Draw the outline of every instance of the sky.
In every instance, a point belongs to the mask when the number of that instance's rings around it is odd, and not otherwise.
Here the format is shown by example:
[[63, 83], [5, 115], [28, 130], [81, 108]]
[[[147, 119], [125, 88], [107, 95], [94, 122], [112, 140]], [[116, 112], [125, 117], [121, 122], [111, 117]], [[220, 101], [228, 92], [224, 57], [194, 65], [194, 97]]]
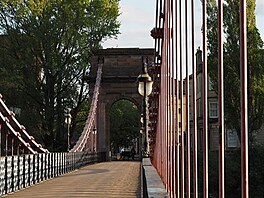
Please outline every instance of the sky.
[[[121, 33], [117, 39], [108, 40], [102, 44], [104, 48], [130, 48], [134, 47], [145, 48], [153, 48], [154, 44], [152, 37], [150, 37], [150, 33], [151, 29], [155, 26], [155, 20], [156, 0], [120, 0], [120, 10], [121, 14], [119, 20], [121, 23], [120, 31]], [[256, 0], [256, 15], [257, 27], [259, 30], [263, 41], [264, 39], [264, 0]], [[201, 34], [199, 39], [198, 35], [196, 43], [197, 47], [201, 45]], [[196, 29], [199, 33], [201, 26], [200, 24], [196, 25]], [[195, 5], [201, 5], [200, 0], [195, 0]], [[195, 20], [201, 21], [200, 16], [198, 15]], [[199, 14], [200, 10], [195, 11]]]

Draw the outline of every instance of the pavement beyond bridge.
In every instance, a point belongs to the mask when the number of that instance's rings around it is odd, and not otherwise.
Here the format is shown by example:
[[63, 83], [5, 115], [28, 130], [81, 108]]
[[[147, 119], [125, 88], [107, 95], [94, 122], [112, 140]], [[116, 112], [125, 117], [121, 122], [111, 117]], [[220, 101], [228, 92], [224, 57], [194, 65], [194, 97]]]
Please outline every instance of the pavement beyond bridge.
[[65, 198], [70, 197], [80, 197], [103, 198], [139, 198], [141, 195], [141, 178], [140, 174], [141, 170], [140, 168], [141, 162], [137, 161], [114, 161], [108, 162], [95, 164], [83, 167], [82, 168], [72, 172], [47, 181], [45, 181], [25, 189], [3, 196], [8, 198], [17, 197], [29, 198], [30, 197], [38, 198], [45, 197], [45, 198], [50, 197], [54, 198], [61, 197]]

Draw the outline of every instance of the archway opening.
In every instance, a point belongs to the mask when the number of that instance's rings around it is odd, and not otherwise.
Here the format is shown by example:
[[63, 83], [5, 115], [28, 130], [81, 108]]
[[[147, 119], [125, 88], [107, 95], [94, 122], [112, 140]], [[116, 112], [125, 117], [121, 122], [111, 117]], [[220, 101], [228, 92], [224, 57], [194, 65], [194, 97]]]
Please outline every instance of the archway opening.
[[140, 113], [138, 107], [132, 102], [128, 100], [124, 99], [123, 99], [114, 103], [111, 108], [110, 113], [110, 144], [113, 157], [117, 157], [124, 149], [127, 152], [131, 152], [132, 148], [136, 149], [135, 150], [135, 154], [138, 154], [140, 150], [141, 145], [140, 144]]

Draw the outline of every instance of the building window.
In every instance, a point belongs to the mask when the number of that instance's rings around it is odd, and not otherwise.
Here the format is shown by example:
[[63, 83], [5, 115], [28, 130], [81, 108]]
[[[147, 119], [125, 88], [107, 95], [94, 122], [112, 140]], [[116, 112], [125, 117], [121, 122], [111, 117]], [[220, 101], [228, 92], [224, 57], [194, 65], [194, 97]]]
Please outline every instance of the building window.
[[202, 117], [202, 102], [200, 97], [197, 101], [196, 106], [197, 104], [197, 115], [198, 117]]
[[14, 107], [10, 107], [9, 110], [13, 112], [16, 116], [20, 117], [21, 115], [21, 108]]
[[235, 148], [239, 146], [238, 141], [238, 139], [236, 131], [232, 130], [227, 130], [227, 147], [231, 148]]
[[209, 118], [218, 118], [218, 103], [216, 102], [209, 102]]
[[202, 84], [201, 81], [201, 77], [200, 74], [197, 78], [197, 94], [200, 93], [202, 88], [201, 89]]
[[208, 85], [209, 91], [215, 90], [213, 88], [213, 83], [210, 77], [208, 77]]

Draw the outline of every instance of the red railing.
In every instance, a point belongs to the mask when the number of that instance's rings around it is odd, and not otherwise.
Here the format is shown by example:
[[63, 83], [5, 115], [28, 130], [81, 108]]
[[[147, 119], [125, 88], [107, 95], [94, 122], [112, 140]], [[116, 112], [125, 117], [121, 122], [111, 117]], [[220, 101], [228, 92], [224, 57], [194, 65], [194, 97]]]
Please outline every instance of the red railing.
[[[202, 58], [202, 100], [203, 106], [202, 111], [203, 117], [202, 146], [203, 157], [202, 161], [203, 167], [202, 183], [203, 189], [199, 195], [198, 186], [198, 157], [197, 104], [197, 93], [195, 53], [195, 22], [195, 7], [194, 0], [177, 1], [171, 0], [156, 0], [156, 17], [155, 28], [151, 31], [151, 35], [155, 40], [155, 61], [152, 67], [152, 74], [154, 81], [154, 90], [150, 98], [150, 131], [152, 162], [156, 168], [171, 198], [172, 197], [200, 197], [201, 195], [205, 198], [209, 198], [208, 169], [208, 117], [207, 100], [208, 96], [207, 92], [208, 88], [207, 59], [207, 13], [206, 0], [202, 0]], [[248, 186], [248, 168], [247, 105], [247, 72], [246, 11], [246, 0], [240, 0], [240, 36], [241, 50], [240, 54], [241, 64], [241, 161], [241, 178], [242, 190], [241, 194], [243, 198], [249, 197]], [[218, 116], [219, 138], [219, 197], [223, 198], [225, 194], [225, 170], [224, 163], [225, 153], [223, 93], [223, 0], [218, 0], [218, 65], [219, 73], [218, 80], [219, 84], [218, 101], [219, 107]], [[192, 67], [192, 73], [188, 70]]]
[[[48, 153], [48, 150], [43, 148], [42, 145], [37, 143], [34, 139], [34, 137], [29, 135], [26, 130], [24, 126], [19, 123], [15, 117], [15, 114], [7, 107], [2, 99], [2, 95], [0, 93], [0, 146], [1, 144], [0, 152], [0, 156], [5, 155], [5, 156], [10, 155], [14, 156], [12, 155], [26, 154], [47, 153]], [[1, 153], [2, 151], [3, 149], [3, 153]]]

